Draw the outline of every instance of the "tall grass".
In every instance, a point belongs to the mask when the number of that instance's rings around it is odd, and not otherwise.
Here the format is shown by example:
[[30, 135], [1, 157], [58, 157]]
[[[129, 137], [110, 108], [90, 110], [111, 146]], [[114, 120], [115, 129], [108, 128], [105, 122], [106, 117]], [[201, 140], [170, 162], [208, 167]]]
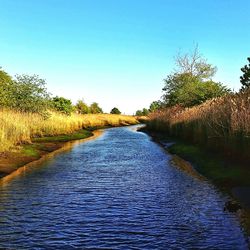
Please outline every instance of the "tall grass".
[[67, 116], [59, 113], [52, 112], [48, 119], [44, 119], [44, 117], [38, 114], [30, 113], [23, 113], [10, 110], [0, 110], [0, 152], [7, 151], [12, 147], [19, 144], [26, 143], [30, 143], [32, 138], [37, 137], [58, 135], [61, 134], [69, 134], [75, 131], [80, 129], [92, 127], [113, 126], [125, 125], [138, 123], [135, 117], [122, 115], [102, 114], [92, 114], [86, 115], [72, 114], [71, 116]]
[[150, 120], [148, 123], [148, 127], [153, 130], [165, 132], [169, 135], [183, 139], [189, 142], [205, 146], [212, 150], [223, 152], [226, 156], [246, 161], [250, 161], [250, 90], [243, 93], [234, 94], [223, 97], [210, 100], [198, 106], [191, 108], [172, 107], [154, 113], [150, 115]]

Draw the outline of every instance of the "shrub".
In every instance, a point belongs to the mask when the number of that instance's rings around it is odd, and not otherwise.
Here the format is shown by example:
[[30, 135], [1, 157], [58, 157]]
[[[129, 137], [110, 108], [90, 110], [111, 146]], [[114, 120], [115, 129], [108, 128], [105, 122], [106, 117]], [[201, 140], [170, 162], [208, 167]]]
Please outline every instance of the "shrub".
[[100, 108], [98, 103], [94, 102], [90, 105], [89, 110], [90, 108], [90, 113], [94, 114], [103, 113], [102, 109]]
[[55, 110], [65, 114], [68, 115], [70, 115], [73, 110], [73, 108], [71, 100], [67, 99], [63, 97], [59, 97], [57, 96], [53, 98], [52, 99], [52, 106]]
[[120, 110], [118, 108], [114, 107], [110, 112], [110, 114], [121, 114]]
[[90, 113], [90, 109], [86, 103], [82, 100], [78, 100], [75, 106], [76, 111], [80, 114], [86, 114]]

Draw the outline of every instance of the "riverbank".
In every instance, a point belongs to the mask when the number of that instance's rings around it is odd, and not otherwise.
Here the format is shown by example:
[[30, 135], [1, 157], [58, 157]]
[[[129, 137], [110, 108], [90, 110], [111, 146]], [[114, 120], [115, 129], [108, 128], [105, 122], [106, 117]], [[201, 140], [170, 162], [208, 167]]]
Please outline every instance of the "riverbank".
[[64, 135], [47, 137], [35, 138], [28, 144], [22, 144], [16, 147], [9, 151], [2, 152], [0, 156], [0, 178], [6, 176], [11, 173], [15, 171], [19, 168], [29, 163], [37, 160], [47, 154], [57, 150], [63, 147], [65, 143], [70, 141], [84, 139], [91, 137], [94, 135], [91, 131], [85, 130], [81, 130], [76, 132], [69, 135]]
[[137, 124], [138, 122], [137, 118], [133, 116], [109, 114], [87, 114], [85, 115], [72, 113], [71, 115], [67, 115], [57, 112], [48, 111], [45, 117], [45, 114], [19, 112], [12, 110], [0, 110], [0, 153], [9, 151], [18, 145], [26, 144], [30, 144], [34, 138], [47, 137], [71, 134], [82, 129], [87, 129], [87, 130], [100, 127], [119, 126], [124, 125]]
[[[30, 117], [40, 119], [35, 121], [31, 124], [27, 123], [29, 114], [17, 114], [24, 118], [22, 125], [26, 125], [24, 131], [28, 131], [26, 140], [22, 140], [8, 148], [8, 150], [0, 151], [0, 178], [6, 176], [15, 171], [19, 168], [31, 162], [36, 161], [49, 153], [53, 152], [65, 146], [67, 142], [91, 138], [97, 134], [96, 130], [103, 128], [112, 127], [131, 125], [140, 123], [135, 117], [129, 116], [104, 114], [94, 115], [76, 115], [73, 117], [61, 116], [59, 113], [49, 120], [42, 121], [40, 117], [34, 114]], [[35, 126], [37, 132], [39, 127], [48, 128], [46, 133], [42, 134], [38, 134], [33, 131]], [[61, 124], [55, 124], [55, 119], [60, 119]], [[13, 134], [16, 133], [15, 129], [14, 131], [9, 131]], [[4, 127], [5, 131], [11, 127]], [[60, 130], [64, 126], [66, 130]], [[71, 127], [71, 129], [66, 129], [66, 127]], [[16, 120], [13, 125], [17, 124]], [[35, 122], [40, 122], [40, 123], [33, 124]], [[60, 131], [64, 131], [63, 133], [59, 133]], [[6, 138], [6, 141], [11, 139]], [[52, 125], [55, 127], [48, 127]], [[4, 134], [8, 136], [8, 133]], [[43, 123], [43, 126], [40, 124]]]
[[247, 249], [246, 241], [236, 217], [227, 212], [223, 212], [224, 196], [210, 184], [205, 181], [196, 181], [174, 168], [168, 159], [171, 158], [144, 134], [134, 131], [141, 125], [104, 130], [102, 136], [87, 143], [77, 145], [78, 141], [72, 150], [67, 150], [40, 163], [33, 166], [29, 164], [15, 175], [11, 174], [4, 178], [6, 181], [0, 185], [0, 196], [1, 204], [0, 215], [3, 220], [0, 230], [0, 240], [2, 248], [20, 249], [26, 247], [30, 250], [39, 246], [46, 249], [61, 248], [100, 248], [113, 249], [115, 245], [125, 249], [160, 249], [164, 248], [181, 249], [217, 249]]
[[[37, 149], [37, 159], [31, 158], [27, 158], [27, 154], [22, 157], [19, 153], [16, 158], [8, 158], [13, 160], [12, 164], [17, 167], [13, 169], [13, 165], [9, 165], [10, 169], [9, 168], [10, 172], [6, 174], [6, 172], [0, 179], [0, 183], [1, 185], [5, 185], [9, 183], [12, 179], [19, 175], [24, 174], [28, 171], [31, 170], [36, 167], [41, 165], [44, 161], [51, 159], [57, 155], [58, 154], [66, 151], [71, 149], [74, 145], [85, 142], [89, 140], [93, 140], [98, 137], [103, 133], [103, 129], [99, 129], [94, 131], [92, 131], [90, 136], [84, 137], [86, 136], [82, 136], [82, 138], [80, 138], [79, 134], [77, 139], [73, 139], [71, 138], [76, 136], [75, 135], [71, 135], [67, 136], [72, 139], [67, 141], [65, 137], [63, 141], [55, 141], [55, 138], [51, 138], [51, 142], [47, 139], [44, 140], [47, 142], [41, 142], [40, 141], [39, 146], [44, 148], [42, 149], [47, 149], [47, 151]], [[26, 157], [27, 162], [24, 164], [23, 160], [22, 162], [23, 157]], [[20, 162], [20, 166], [16, 165]], [[8, 165], [6, 165], [6, 170], [8, 167]]]
[[221, 190], [226, 193], [240, 204], [243, 209], [243, 213], [241, 213], [241, 220], [249, 236], [250, 234], [250, 172], [248, 166], [236, 163], [224, 158], [219, 154], [203, 149], [196, 145], [189, 144], [179, 139], [167, 136], [166, 134], [150, 130], [145, 127], [140, 130], [148, 134], [168, 152], [173, 155], [173, 163], [180, 169], [197, 178], [205, 178], [213, 183]]

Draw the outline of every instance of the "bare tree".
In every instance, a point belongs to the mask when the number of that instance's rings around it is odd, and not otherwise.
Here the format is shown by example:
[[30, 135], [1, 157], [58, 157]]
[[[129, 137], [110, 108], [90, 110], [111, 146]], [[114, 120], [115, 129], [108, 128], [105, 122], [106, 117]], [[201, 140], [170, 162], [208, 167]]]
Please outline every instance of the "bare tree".
[[199, 51], [198, 46], [197, 44], [196, 46], [192, 52], [183, 54], [179, 53], [177, 55], [175, 58], [175, 61], [177, 68], [174, 73], [180, 74], [184, 74], [182, 73], [188, 74], [192, 76], [198, 77], [201, 80], [211, 79], [215, 74], [217, 70], [217, 68], [212, 66], [211, 64], [208, 64], [206, 59], [202, 57], [202, 56]]

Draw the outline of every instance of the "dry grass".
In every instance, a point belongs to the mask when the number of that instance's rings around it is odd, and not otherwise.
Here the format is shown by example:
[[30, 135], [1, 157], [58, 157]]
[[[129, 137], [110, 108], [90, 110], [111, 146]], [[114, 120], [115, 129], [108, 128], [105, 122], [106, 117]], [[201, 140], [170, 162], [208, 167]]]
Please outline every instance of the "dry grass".
[[179, 137], [193, 143], [195, 143], [207, 146], [216, 150], [221, 150], [228, 154], [234, 154], [245, 155], [249, 154], [250, 138], [250, 91], [245, 92], [211, 100], [208, 101], [196, 107], [184, 109], [180, 107], [174, 107], [159, 111], [150, 115], [149, 128], [156, 130], [163, 131], [172, 136]]
[[73, 114], [70, 116], [66, 116], [62, 114], [53, 112], [52, 111], [51, 115], [48, 119], [44, 119], [41, 115], [38, 114], [22, 113], [9, 110], [0, 110], [0, 152], [10, 150], [13, 146], [24, 143], [30, 143], [32, 138], [36, 137], [51, 136], [63, 134], [69, 134], [80, 129], [93, 127], [114, 126], [134, 124], [139, 123], [135, 117], [122, 115], [100, 114], [95, 114], [83, 115]]

